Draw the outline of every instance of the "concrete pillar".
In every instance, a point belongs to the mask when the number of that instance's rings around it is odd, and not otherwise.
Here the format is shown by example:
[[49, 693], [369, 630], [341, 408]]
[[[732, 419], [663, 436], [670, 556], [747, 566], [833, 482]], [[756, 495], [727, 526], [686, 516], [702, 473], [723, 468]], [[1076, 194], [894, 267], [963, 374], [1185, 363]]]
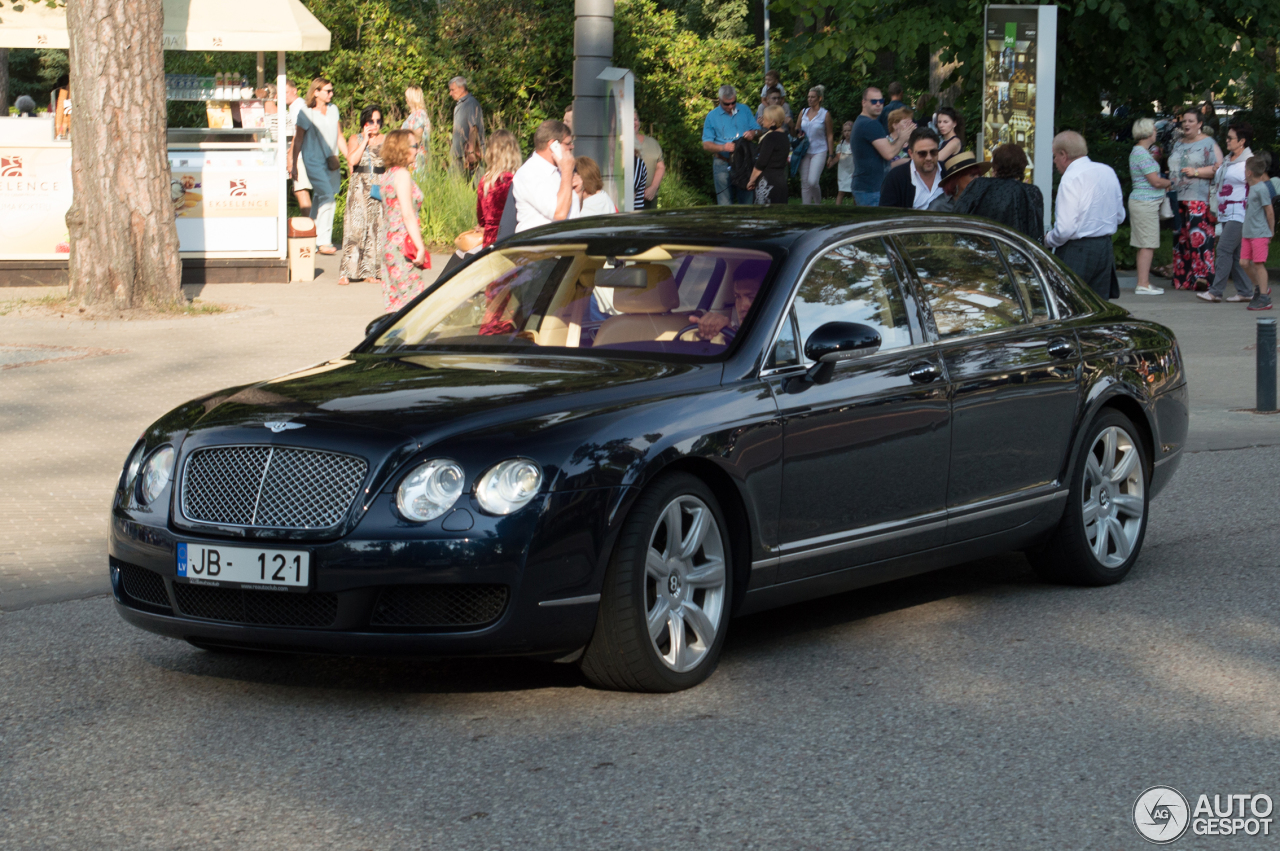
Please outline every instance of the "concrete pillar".
[[614, 33], [614, 0], [575, 0], [574, 67], [573, 91], [574, 95], [573, 121], [575, 136], [575, 155], [589, 156], [603, 166], [606, 142], [604, 83], [596, 77], [612, 64]]

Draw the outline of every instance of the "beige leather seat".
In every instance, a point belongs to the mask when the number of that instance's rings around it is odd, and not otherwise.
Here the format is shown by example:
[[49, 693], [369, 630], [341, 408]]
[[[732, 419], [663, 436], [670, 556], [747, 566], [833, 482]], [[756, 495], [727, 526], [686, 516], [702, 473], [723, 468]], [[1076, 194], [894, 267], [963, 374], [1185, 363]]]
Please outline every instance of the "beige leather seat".
[[678, 287], [669, 268], [651, 263], [647, 268], [650, 283], [646, 289], [614, 288], [613, 304], [620, 314], [609, 318], [601, 325], [594, 342], [594, 346], [657, 340], [665, 334], [669, 340], [673, 332], [677, 332], [689, 324], [687, 315], [675, 315], [670, 312], [679, 306]]

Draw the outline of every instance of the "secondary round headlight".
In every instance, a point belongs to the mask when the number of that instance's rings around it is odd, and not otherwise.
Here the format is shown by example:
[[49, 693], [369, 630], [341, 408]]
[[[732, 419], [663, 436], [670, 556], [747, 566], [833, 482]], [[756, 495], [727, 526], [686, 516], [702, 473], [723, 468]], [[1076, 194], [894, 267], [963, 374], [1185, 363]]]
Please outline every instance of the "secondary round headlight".
[[140, 439], [126, 461], [123, 471], [120, 486], [125, 489], [134, 482], [141, 466], [142, 459], [145, 449], [145, 444]]
[[437, 459], [421, 465], [412, 471], [401, 483], [397, 491], [396, 504], [399, 511], [407, 519], [418, 522], [424, 522], [439, 517], [452, 507], [464, 491], [464, 474], [462, 469], [452, 461]]
[[159, 495], [170, 479], [175, 459], [175, 452], [172, 447], [166, 445], [152, 453], [143, 466], [141, 472], [140, 495], [143, 504], [151, 504]]
[[510, 514], [526, 505], [538, 492], [542, 479], [542, 471], [536, 462], [521, 457], [501, 462], [488, 470], [477, 482], [475, 495], [482, 508], [492, 514], [503, 515]]

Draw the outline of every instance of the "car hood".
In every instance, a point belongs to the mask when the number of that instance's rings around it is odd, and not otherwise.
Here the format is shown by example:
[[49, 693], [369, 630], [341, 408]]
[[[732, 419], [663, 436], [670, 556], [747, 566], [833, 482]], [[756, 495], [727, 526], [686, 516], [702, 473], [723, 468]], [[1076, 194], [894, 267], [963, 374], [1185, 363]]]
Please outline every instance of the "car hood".
[[510, 421], [618, 402], [660, 391], [653, 383], [681, 385], [700, 379], [719, 381], [720, 364], [679, 364], [642, 360], [571, 357], [452, 354], [417, 354], [413, 355], [352, 355], [203, 400], [204, 413], [191, 425], [190, 434], [202, 443], [217, 439], [211, 432], [235, 431], [237, 440], [248, 434], [263, 435], [264, 425], [277, 440], [312, 442], [298, 429], [312, 427], [315, 433], [336, 436], [343, 431], [382, 432], [426, 445], [450, 434]]

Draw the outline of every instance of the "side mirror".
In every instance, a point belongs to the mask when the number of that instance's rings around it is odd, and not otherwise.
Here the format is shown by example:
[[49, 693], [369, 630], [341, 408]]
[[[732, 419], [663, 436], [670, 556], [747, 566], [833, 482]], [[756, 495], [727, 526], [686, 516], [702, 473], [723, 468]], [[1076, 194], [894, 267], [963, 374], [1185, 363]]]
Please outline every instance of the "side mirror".
[[818, 327], [806, 341], [804, 349], [806, 357], [815, 362], [813, 367], [798, 381], [793, 378], [793, 385], [786, 391], [792, 393], [799, 392], [811, 384], [824, 384], [830, 381], [836, 365], [840, 362], [870, 355], [878, 351], [882, 341], [879, 332], [870, 326], [858, 323], [830, 322]]
[[395, 314], [383, 314], [372, 320], [366, 327], [366, 337], [373, 336], [379, 334], [392, 324]]

